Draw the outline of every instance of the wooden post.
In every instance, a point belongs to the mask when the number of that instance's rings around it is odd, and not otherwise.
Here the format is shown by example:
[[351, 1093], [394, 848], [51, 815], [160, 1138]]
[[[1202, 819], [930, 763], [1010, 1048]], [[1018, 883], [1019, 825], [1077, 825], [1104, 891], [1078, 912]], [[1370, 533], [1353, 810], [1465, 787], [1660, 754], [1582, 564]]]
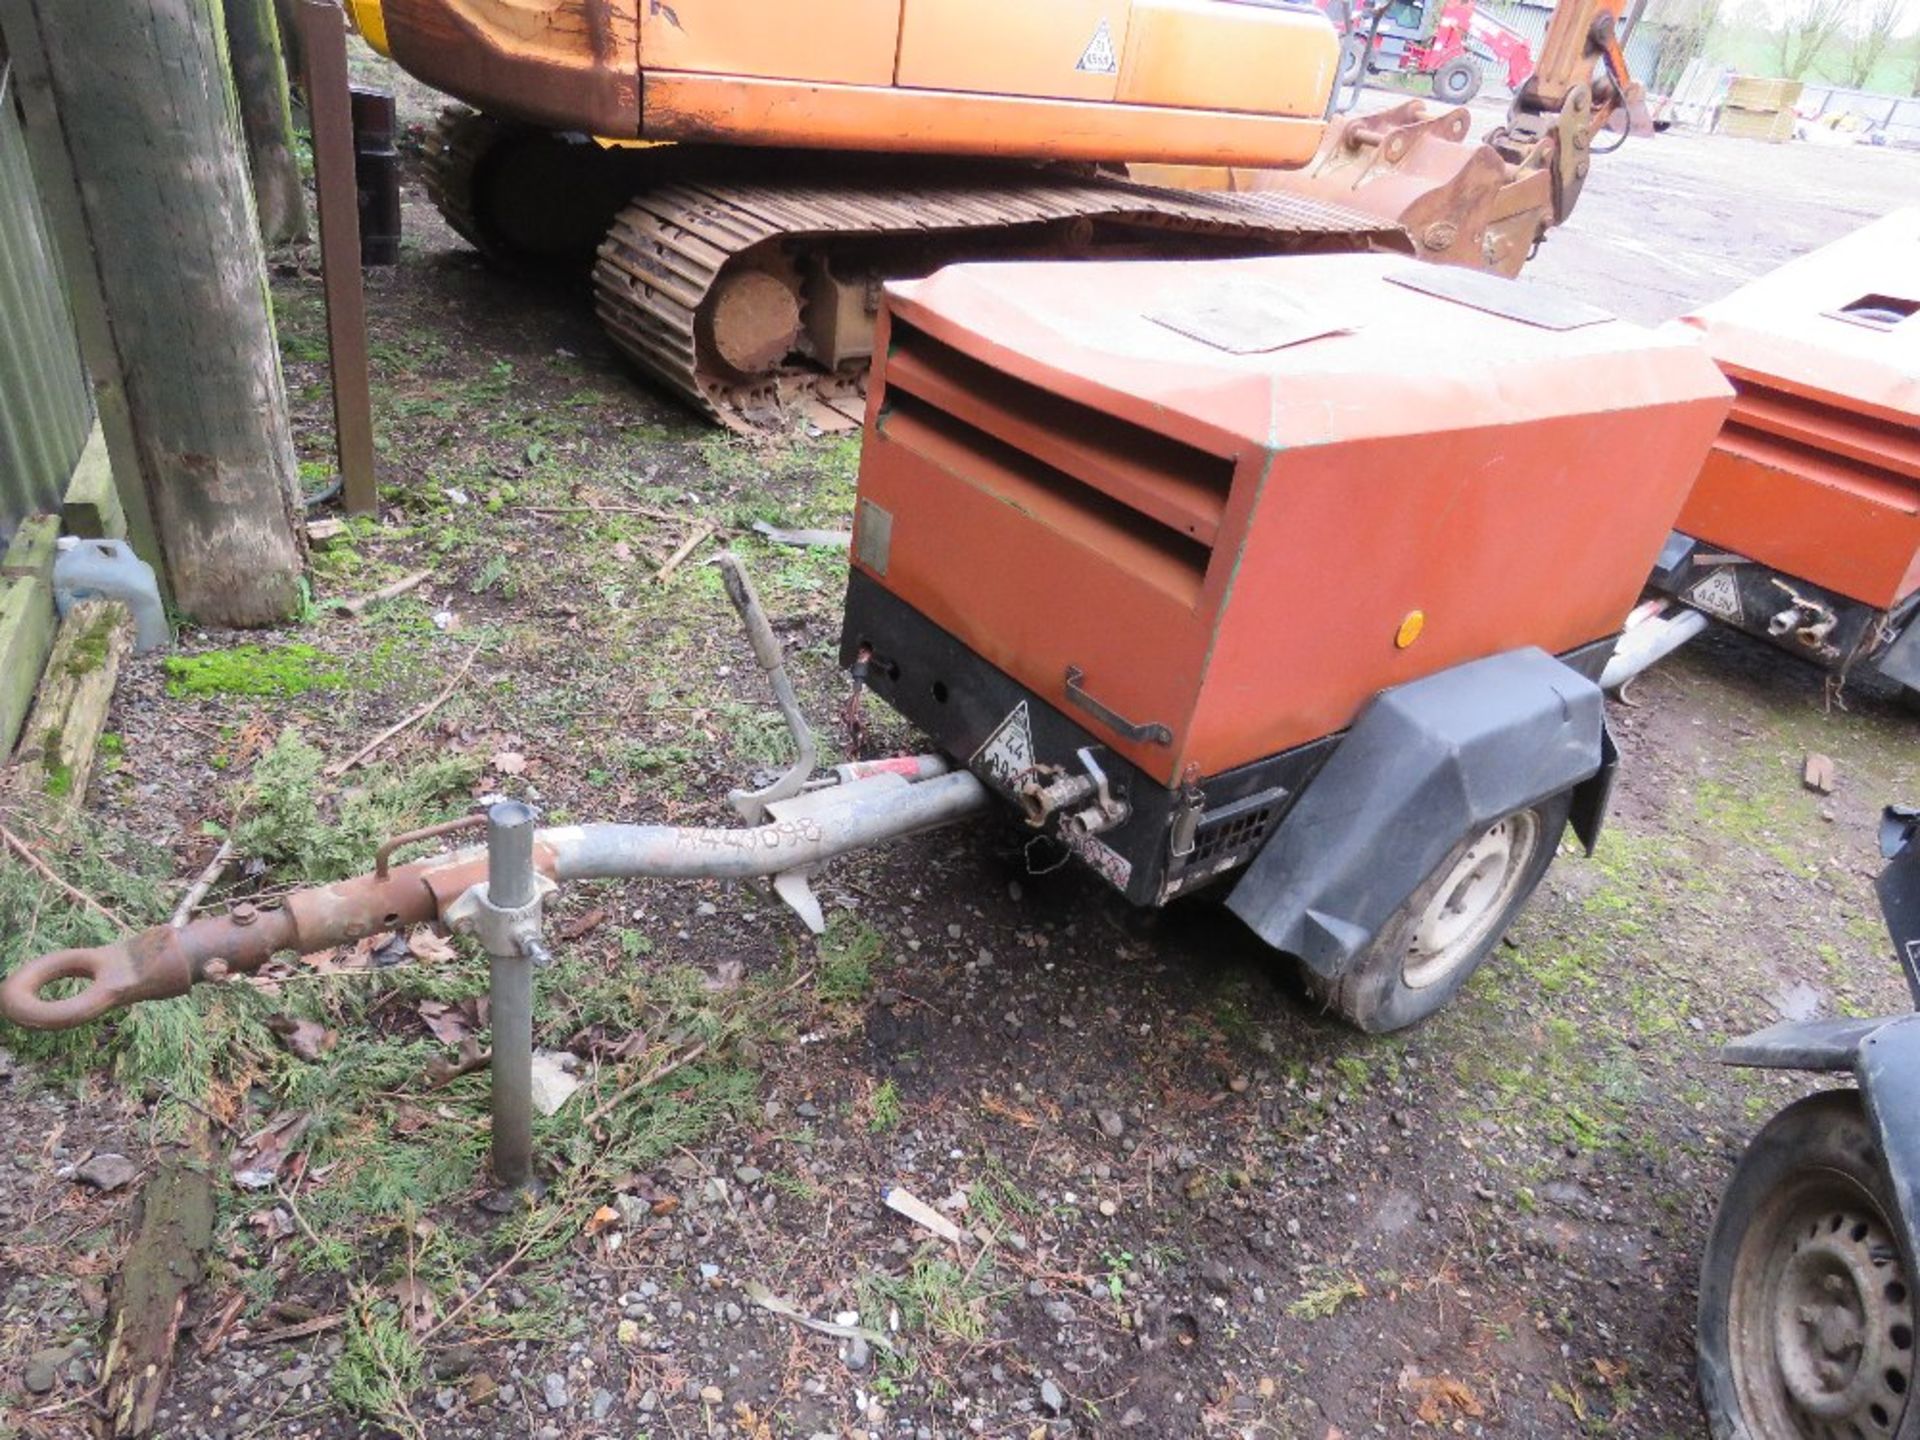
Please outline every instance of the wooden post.
[[296, 155], [288, 89], [288, 74], [282, 50], [279, 23], [272, 0], [224, 0], [231, 67], [246, 144], [262, 238], [268, 245], [306, 239], [307, 225], [305, 198]]
[[377, 514], [378, 499], [371, 417], [370, 376], [344, 11], [336, 0], [296, 0], [305, 66], [304, 86], [313, 145], [337, 455], [346, 510], [353, 515]]
[[75, 315], [115, 467], [139, 475], [161, 568], [179, 610], [202, 623], [251, 626], [275, 623], [297, 612], [304, 561], [294, 460], [285, 397], [269, 314], [265, 268], [239, 136], [218, 0], [0, 0], [0, 22], [18, 72], [35, 174], [73, 291]]

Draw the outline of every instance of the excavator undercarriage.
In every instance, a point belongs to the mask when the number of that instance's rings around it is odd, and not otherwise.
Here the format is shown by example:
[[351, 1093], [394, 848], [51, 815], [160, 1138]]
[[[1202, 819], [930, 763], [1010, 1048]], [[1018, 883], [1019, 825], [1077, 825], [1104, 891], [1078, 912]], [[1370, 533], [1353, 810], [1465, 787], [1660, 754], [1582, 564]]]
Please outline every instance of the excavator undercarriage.
[[497, 262], [591, 261], [596, 313], [616, 347], [639, 369], [707, 416], [735, 429], [762, 429], [798, 412], [830, 429], [858, 425], [882, 283], [973, 259], [1214, 257], [1365, 250], [1414, 252], [1402, 226], [1346, 205], [1278, 191], [1204, 192], [1141, 185], [1088, 166], [1043, 166], [912, 157], [679, 146], [605, 147], [465, 111], [449, 111], [437, 133], [428, 170], [432, 196], [453, 228]]
[[[874, 55], [875, 76], [850, 84], [838, 50], [784, 59], [762, 79], [747, 31], [727, 30], [721, 11], [702, 15], [701, 43], [718, 47], [708, 72], [656, 71], [619, 46], [594, 50], [593, 67], [616, 77], [633, 63], [643, 96], [605, 116], [542, 71], [578, 38], [556, 19], [529, 38], [517, 0], [358, 0], [364, 24], [379, 18], [398, 60], [482, 107], [448, 111], [429, 148], [428, 188], [452, 227], [497, 263], [561, 262], [592, 276], [596, 312], [616, 346], [642, 371], [706, 415], [736, 429], [764, 429], [797, 410], [826, 427], [858, 423], [881, 285], [968, 260], [1053, 258], [1203, 258], [1382, 249], [1511, 276], [1577, 200], [1601, 128], [1645, 118], [1616, 33], [1628, 0], [1567, 0], [1556, 10], [1538, 69], [1515, 98], [1505, 126], [1472, 142], [1466, 109], [1425, 110], [1418, 102], [1325, 124], [1335, 49], [1323, 17], [1271, 0], [1196, 9], [1184, 0], [1130, 0], [1129, 48], [1012, 56], [1005, 88], [931, 66], [931, 50]], [[860, 28], [840, 11], [819, 10], [820, 37], [786, 11], [794, 45]], [[648, 29], [642, 15], [640, 55], [668, 58], [692, 34]], [[876, 0], [877, 12], [916, 37], [925, 15]], [[1252, 65], [1258, 51], [1286, 73], [1254, 69], [1228, 85], [1218, 65]], [[711, 101], [697, 112], [672, 100], [674, 84], [692, 84]], [[1050, 20], [1015, 6], [1006, 41]], [[562, 113], [578, 124], [619, 123], [594, 135], [552, 127]], [[776, 12], [729, 0], [741, 15]]]

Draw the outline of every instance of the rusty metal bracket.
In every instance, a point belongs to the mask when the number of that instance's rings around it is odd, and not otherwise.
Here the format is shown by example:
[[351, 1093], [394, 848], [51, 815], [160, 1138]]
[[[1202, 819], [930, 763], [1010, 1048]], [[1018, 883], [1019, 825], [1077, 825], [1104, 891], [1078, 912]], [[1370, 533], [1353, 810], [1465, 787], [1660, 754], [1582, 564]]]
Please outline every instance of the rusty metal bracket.
[[376, 851], [374, 875], [376, 879], [384, 881], [388, 875], [391, 856], [405, 846], [466, 829], [478, 828], [487, 824], [487, 817], [483, 812], [470, 815], [389, 837]]

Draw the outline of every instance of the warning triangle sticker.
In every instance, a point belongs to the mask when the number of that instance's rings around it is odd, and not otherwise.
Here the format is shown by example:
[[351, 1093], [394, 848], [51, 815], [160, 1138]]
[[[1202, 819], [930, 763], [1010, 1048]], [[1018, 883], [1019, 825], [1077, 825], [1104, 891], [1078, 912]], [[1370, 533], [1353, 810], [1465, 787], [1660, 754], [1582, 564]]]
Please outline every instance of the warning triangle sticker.
[[1103, 17], [1099, 22], [1095, 33], [1083, 52], [1075, 68], [1081, 72], [1096, 74], [1117, 74], [1118, 60], [1108, 20]]
[[1028, 704], [1022, 700], [1001, 723], [973, 757], [971, 768], [985, 771], [988, 777], [1010, 792], [1034, 764], [1034, 750]]
[[1742, 624], [1744, 616], [1737, 579], [1732, 569], [1724, 567], [1714, 571], [1693, 586], [1687, 594], [1687, 602], [1705, 612], [1737, 625]]

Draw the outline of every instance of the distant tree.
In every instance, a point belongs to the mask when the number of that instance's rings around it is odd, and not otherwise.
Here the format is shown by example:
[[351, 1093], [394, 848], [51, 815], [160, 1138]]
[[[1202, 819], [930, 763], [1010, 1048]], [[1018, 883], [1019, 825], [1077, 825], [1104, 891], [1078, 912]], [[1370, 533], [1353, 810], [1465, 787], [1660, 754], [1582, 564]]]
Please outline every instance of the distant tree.
[[1816, 60], [1840, 34], [1852, 8], [1850, 0], [1790, 0], [1785, 6], [1782, 23], [1775, 37], [1776, 55], [1780, 74], [1790, 79], [1803, 79]]
[[1920, 37], [1916, 37], [1911, 78], [1910, 92], [1915, 98], [1920, 98]]
[[1854, 89], [1864, 89], [1890, 48], [1907, 6], [1907, 0], [1860, 0], [1859, 24], [1847, 57], [1846, 76], [1847, 84]]
[[1658, 42], [1654, 60], [1654, 73], [1649, 79], [1650, 88], [1659, 93], [1670, 93], [1690, 62], [1705, 52], [1726, 8], [1726, 0], [1651, 0], [1644, 19], [1657, 30]]

